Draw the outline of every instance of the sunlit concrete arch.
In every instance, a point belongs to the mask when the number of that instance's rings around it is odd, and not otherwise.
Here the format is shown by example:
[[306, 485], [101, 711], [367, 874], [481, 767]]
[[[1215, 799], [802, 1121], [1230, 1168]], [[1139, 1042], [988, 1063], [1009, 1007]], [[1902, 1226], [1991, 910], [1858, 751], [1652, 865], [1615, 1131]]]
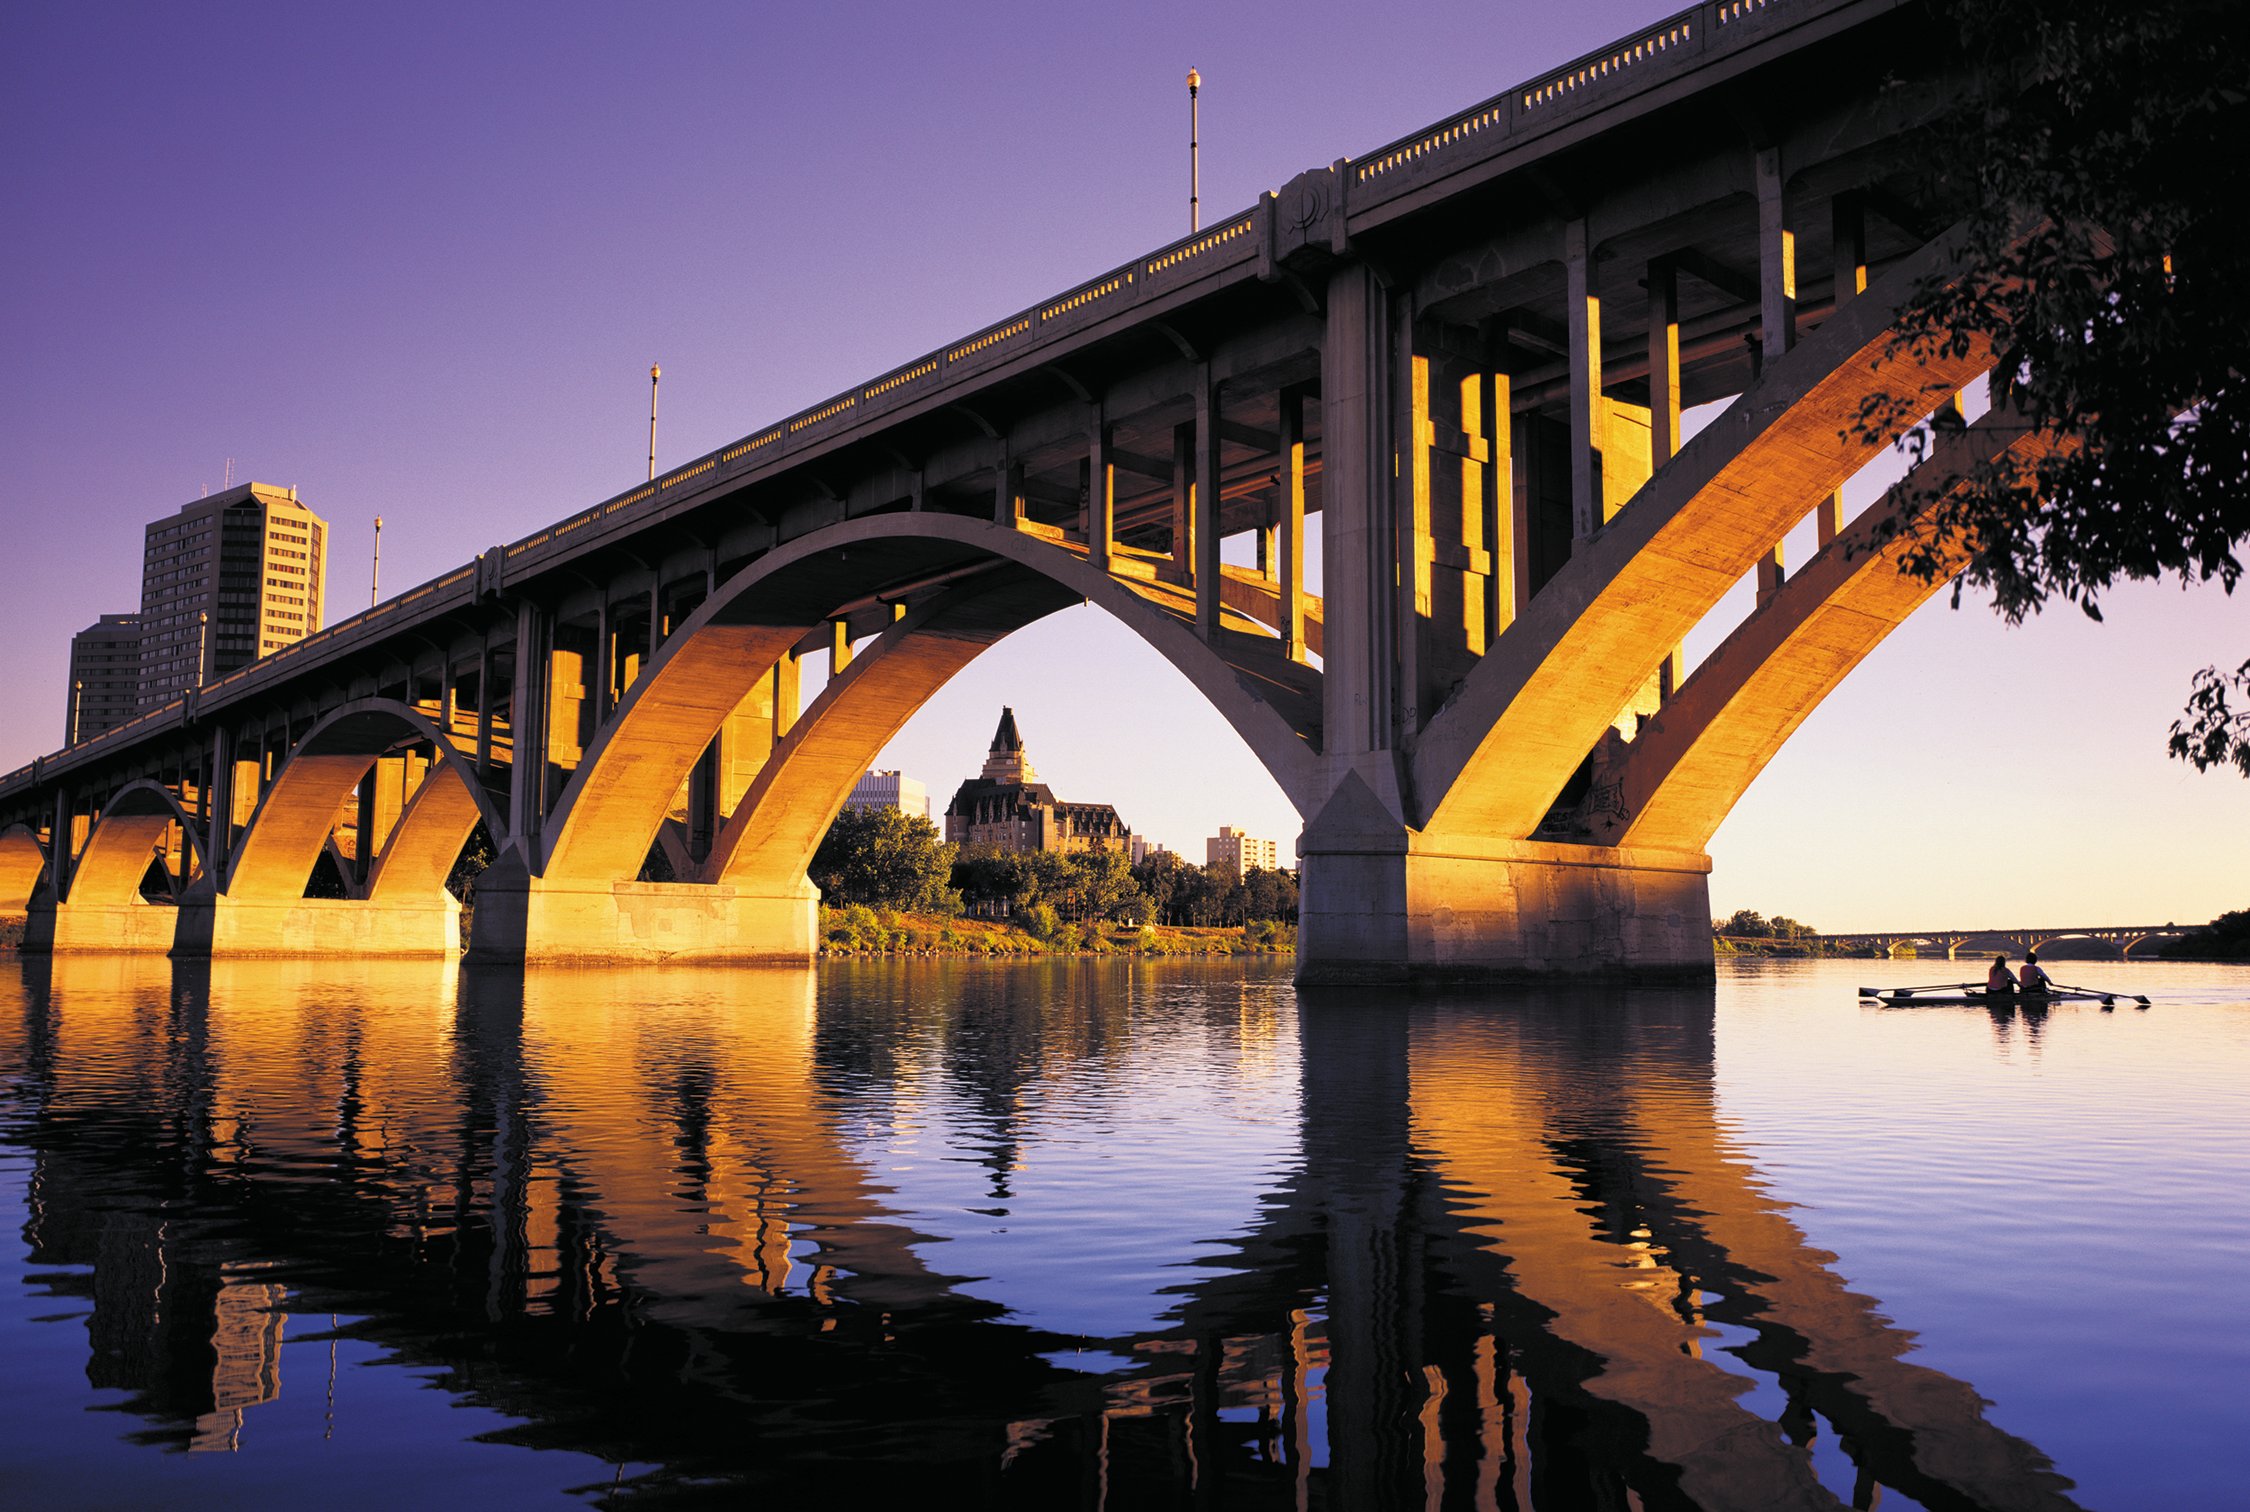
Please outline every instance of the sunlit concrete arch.
[[17, 824], [0, 829], [0, 915], [20, 915], [27, 909], [32, 893], [47, 871], [47, 855], [37, 836], [28, 826]]
[[[440, 888], [467, 838], [480, 818], [497, 834], [501, 823], [473, 769], [444, 732], [415, 708], [392, 700], [366, 699], [347, 704], [322, 718], [296, 743], [267, 787], [228, 866], [220, 891], [231, 899], [293, 902], [303, 897], [307, 881], [344, 803], [380, 757], [403, 744], [426, 745], [434, 754], [434, 765], [379, 843], [379, 861], [369, 880], [368, 893], [393, 897]], [[361, 844], [378, 844], [377, 836], [364, 836]]]
[[60, 858], [64, 888], [39, 888], [28, 904], [25, 951], [162, 952], [174, 947], [181, 910], [170, 903], [151, 904], [139, 890], [150, 864], [165, 847], [171, 826], [177, 825], [184, 839], [183, 866], [189, 892], [206, 884], [201, 828], [169, 789], [146, 779], [129, 782], [108, 797], [76, 858]]
[[947, 589], [953, 608], [884, 631], [883, 642], [922, 643], [915, 656], [877, 659], [873, 648], [860, 679], [849, 675], [796, 744], [832, 765], [839, 750], [871, 751], [864, 736], [843, 737], [844, 723], [871, 717], [853, 689], [883, 687], [901, 704], [871, 716], [901, 722], [980, 650], [1011, 630], [1079, 600], [1095, 604], [1138, 634], [1219, 710], [1300, 809], [1317, 792], [1318, 672], [1288, 660], [1270, 631], [1245, 614], [1227, 614], [1214, 646], [1195, 634], [1193, 595], [1167, 584], [1127, 579], [1094, 568], [1078, 548], [992, 522], [932, 512], [898, 512], [845, 522], [779, 548], [726, 582], [669, 638], [589, 749], [547, 823], [538, 873], [563, 883], [607, 883], [636, 875], [672, 800], [723, 722], [766, 671], [810, 632], [848, 607], [991, 564], [1001, 567], [991, 588]]
[[187, 875], [192, 880], [205, 869], [200, 827], [171, 791], [156, 782], [141, 779], [123, 787], [105, 802], [82, 851], [68, 868], [67, 901], [72, 904], [116, 905], [140, 902], [142, 881], [172, 825], [178, 825], [188, 849]]
[[[1996, 411], [1948, 437], [1889, 495], [1838, 534], [1707, 657], [1629, 746], [1604, 816], [1595, 819], [1595, 836], [1613, 845], [1700, 850], [1782, 745], [1877, 645], [1947, 583], [1969, 552], [1959, 538], [1934, 541], [1909, 529], [1882, 539], [1904, 503], [1957, 488], [1982, 465], [2011, 453], [2026, 458], [2043, 445], [2013, 412]], [[1926, 577], [1901, 571], [1902, 558], [1918, 546], [1935, 552], [1938, 570]]]
[[1990, 366], [1984, 346], [1886, 359], [1901, 311], [1923, 280], [1956, 264], [1944, 237], [1897, 265], [1790, 351], [1768, 362], [1763, 375], [1649, 480], [1607, 526], [1585, 540], [1432, 720], [1412, 756], [1412, 790], [1425, 833], [1487, 840], [1529, 837], [1590, 749], [1670, 653], [1766, 551], [1894, 437], [1855, 435], [1861, 400], [1913, 384], [1934, 408]]
[[[322, 717], [293, 747], [263, 794], [224, 872], [184, 896], [173, 953], [184, 956], [352, 954], [390, 956], [447, 956], [460, 948], [460, 906], [444, 886], [446, 875], [478, 820], [493, 825], [498, 819], [471, 767], [433, 722], [405, 703], [373, 698], [351, 702]], [[428, 747], [433, 763], [393, 821], [382, 806], [372, 808], [375, 822], [361, 840], [378, 858], [360, 897], [306, 898], [309, 878], [345, 802], [380, 759], [400, 746]]]

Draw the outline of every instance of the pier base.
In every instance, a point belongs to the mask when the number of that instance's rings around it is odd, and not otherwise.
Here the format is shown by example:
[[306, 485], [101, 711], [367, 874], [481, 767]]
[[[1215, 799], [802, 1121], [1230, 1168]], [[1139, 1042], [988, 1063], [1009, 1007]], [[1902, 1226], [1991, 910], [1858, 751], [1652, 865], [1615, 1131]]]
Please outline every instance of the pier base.
[[127, 903], [58, 902], [49, 896], [34, 896], [27, 911], [22, 951], [26, 954], [84, 953], [163, 954], [173, 949], [181, 910], [169, 904], [155, 904], [136, 898]]
[[778, 895], [748, 892], [725, 884], [622, 882], [603, 884], [562, 883], [524, 876], [511, 857], [503, 857], [477, 881], [468, 956], [471, 961], [529, 962], [738, 961], [806, 963], [813, 958], [818, 942], [818, 891], [805, 879], [797, 890]]
[[1514, 982], [1567, 980], [1694, 984], [1715, 979], [1708, 896], [1709, 859], [1695, 854], [1521, 841], [1431, 844], [1411, 833], [1324, 846], [1310, 832], [1301, 846], [1302, 874], [1297, 980], [1302, 985], [1456, 980]]
[[460, 953], [460, 905], [446, 892], [431, 900], [245, 899], [190, 891], [178, 910], [178, 933], [171, 950], [179, 957], [292, 956], [451, 957]]

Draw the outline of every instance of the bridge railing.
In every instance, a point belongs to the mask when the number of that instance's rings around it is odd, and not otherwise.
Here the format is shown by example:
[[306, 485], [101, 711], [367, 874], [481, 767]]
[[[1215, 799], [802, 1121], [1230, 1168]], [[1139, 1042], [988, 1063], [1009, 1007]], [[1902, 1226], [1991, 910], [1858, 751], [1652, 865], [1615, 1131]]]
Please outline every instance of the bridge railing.
[[1816, 0], [1714, 0], [1673, 14], [1609, 46], [1576, 59], [1417, 132], [1349, 161], [1351, 204], [1355, 210], [1387, 199], [1511, 144], [1514, 139], [1543, 134], [1604, 102], [1657, 85], [1703, 56], [1745, 45], [1779, 25], [1820, 8]]

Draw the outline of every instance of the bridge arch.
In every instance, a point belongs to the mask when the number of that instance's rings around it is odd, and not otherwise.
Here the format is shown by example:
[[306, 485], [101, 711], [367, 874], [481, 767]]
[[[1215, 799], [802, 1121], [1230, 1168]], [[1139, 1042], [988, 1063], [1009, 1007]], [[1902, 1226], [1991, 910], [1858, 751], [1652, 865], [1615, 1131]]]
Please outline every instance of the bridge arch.
[[435, 753], [433, 765], [383, 839], [366, 889], [370, 898], [428, 897], [440, 888], [474, 826], [481, 819], [497, 834], [501, 822], [469, 763], [430, 719], [408, 705], [382, 698], [350, 702], [322, 718], [295, 744], [263, 795], [229, 864], [221, 891], [230, 899], [290, 903], [302, 898], [311, 872], [328, 839], [341, 806], [381, 756], [403, 744], [426, 744]]
[[[2039, 443], [2012, 417], [1996, 412], [1951, 435], [1881, 502], [1847, 527], [1716, 647], [1630, 745], [1618, 773], [1614, 817], [1596, 828], [1607, 844], [1701, 850], [1780, 747], [1876, 646], [1949, 581], [1947, 571], [1924, 578], [1899, 570], [1906, 553], [1932, 544], [1909, 529], [1884, 542], [1882, 532], [1910, 498], [1957, 487], [1982, 465], [2013, 452], [2027, 457]], [[1933, 545], [1947, 563], [1967, 557], [1964, 542], [1938, 542]]]
[[1943, 237], [1893, 268], [1784, 355], [1645, 484], [1614, 518], [1583, 541], [1433, 718], [1415, 752], [1411, 769], [1426, 832], [1439, 836], [1521, 839], [1533, 833], [1603, 730], [1651, 679], [1666, 656], [1775, 543], [1891, 439], [1852, 435], [1862, 398], [1911, 381], [1934, 408], [1990, 366], [1984, 346], [1925, 354], [1916, 362], [1885, 358], [1900, 311], [1922, 279], [1952, 267], [1953, 256]]
[[126, 905], [141, 902], [141, 882], [171, 826], [178, 825], [189, 854], [191, 876], [204, 870], [203, 843], [198, 824], [169, 789], [153, 781], [137, 780], [122, 787], [105, 803], [80, 855], [69, 869], [67, 901], [74, 904]]
[[782, 739], [714, 851], [707, 878], [738, 880], [779, 867], [754, 859], [769, 847], [794, 856], [808, 828], [815, 846], [826, 820], [812, 827], [845, 770], [854, 780], [897, 727], [974, 657], [1014, 630], [1081, 600], [1096, 605], [1135, 631], [1220, 711], [1302, 812], [1318, 798], [1319, 672], [1289, 660], [1269, 628], [1237, 608], [1224, 615], [1215, 644], [1196, 635], [1193, 593], [1176, 585], [1123, 576], [1092, 566], [1081, 547], [986, 520], [918, 511], [867, 516], [822, 530], [773, 551], [726, 581], [667, 641], [592, 744], [549, 819], [538, 870], [548, 880], [601, 885], [635, 876], [689, 770], [758, 679], [811, 632], [857, 605], [906, 604], [906, 618], [880, 625], [880, 639], [838, 676]]
[[22, 914], [27, 910], [31, 894], [47, 870], [47, 855], [36, 834], [27, 825], [15, 824], [0, 830], [0, 915]]

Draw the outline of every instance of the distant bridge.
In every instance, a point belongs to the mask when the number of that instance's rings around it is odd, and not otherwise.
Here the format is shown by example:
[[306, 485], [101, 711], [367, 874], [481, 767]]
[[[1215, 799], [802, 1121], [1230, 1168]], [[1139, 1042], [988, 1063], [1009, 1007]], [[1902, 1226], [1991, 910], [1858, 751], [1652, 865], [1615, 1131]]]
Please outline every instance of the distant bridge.
[[[1847, 520], [1839, 488], [1895, 438], [1855, 433], [1862, 399], [1906, 390], [1937, 411], [1989, 367], [1981, 345], [1890, 355], [1901, 311], [1925, 279], [1957, 267], [1927, 132], [1976, 79], [1921, 8], [1893, 0], [1717, 0], [1368, 154], [1304, 172], [1248, 209], [588, 507], [115, 729], [0, 778], [0, 912], [28, 912], [27, 949], [213, 953], [449, 953], [460, 924], [445, 877], [480, 822], [498, 851], [478, 885], [470, 953], [490, 959], [809, 957], [818, 903], [805, 863], [857, 778], [916, 709], [1001, 637], [1082, 602], [1124, 621], [1225, 716], [1304, 817], [1299, 975], [1308, 981], [1588, 973], [1708, 978], [1708, 837], [1804, 717], [1937, 586], [1895, 570], [1911, 538], [1878, 546], [1894, 498]], [[2006, 416], [1948, 430], [1919, 477], [1938, 491], [2023, 440]], [[1688, 677], [1678, 648], [1733, 584], [1755, 573], [1757, 609]], [[1778, 544], [1810, 515], [1820, 549], [1786, 573]], [[800, 708], [798, 666], [825, 657], [827, 687]], [[1726, 410], [1683, 445], [1682, 410], [1726, 400]], [[1173, 763], [1160, 732], [1117, 731]]]
[[2047, 951], [2051, 945], [2071, 940], [2093, 940], [2116, 947], [2120, 959], [2131, 959], [2133, 950], [2152, 941], [2180, 938], [2189, 931], [2170, 923], [2159, 926], [2088, 926], [1900, 931], [1801, 935], [1784, 940], [1767, 937], [1718, 936], [1740, 945], [1798, 944], [1845, 950], [1870, 950], [1893, 956], [1902, 948], [1912, 948], [1918, 955], [1942, 949], [1947, 960], [1957, 959], [1966, 947], [1976, 946], [1969, 954], [1998, 953], [2003, 948], [2018, 956], [2029, 951]]

